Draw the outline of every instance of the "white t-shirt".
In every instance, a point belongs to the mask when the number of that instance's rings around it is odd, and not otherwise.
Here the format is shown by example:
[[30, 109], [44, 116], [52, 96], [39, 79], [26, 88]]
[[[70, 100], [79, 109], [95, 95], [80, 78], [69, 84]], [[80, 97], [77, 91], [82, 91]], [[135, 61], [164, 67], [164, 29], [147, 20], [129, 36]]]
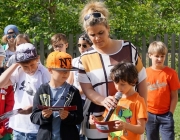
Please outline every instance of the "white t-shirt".
[[[17, 109], [22, 108], [33, 105], [33, 101], [34, 95], [41, 84], [43, 84], [49, 82], [50, 78], [50, 74], [46, 68], [41, 64], [38, 64], [38, 68], [34, 75], [29, 75], [24, 72], [21, 67], [17, 67], [16, 69], [11, 76], [10, 79], [13, 84], [17, 84], [15, 91], [14, 98], [15, 102], [14, 107], [13, 109]], [[19, 114], [10, 118], [9, 123], [9, 127], [10, 127], [15, 130], [18, 131], [25, 133], [37, 133], [39, 126], [32, 123], [31, 124], [30, 117], [31, 114], [27, 115], [23, 115]]]
[[[74, 76], [74, 80], [73, 85], [77, 88], [79, 88], [77, 89], [81, 88], [79, 83], [78, 80], [78, 71], [73, 71]], [[74, 67], [78, 68], [79, 66], [79, 61], [80, 57], [77, 57], [73, 59], [72, 62], [73, 67]], [[84, 101], [86, 97], [84, 94], [81, 94], [81, 97]]]

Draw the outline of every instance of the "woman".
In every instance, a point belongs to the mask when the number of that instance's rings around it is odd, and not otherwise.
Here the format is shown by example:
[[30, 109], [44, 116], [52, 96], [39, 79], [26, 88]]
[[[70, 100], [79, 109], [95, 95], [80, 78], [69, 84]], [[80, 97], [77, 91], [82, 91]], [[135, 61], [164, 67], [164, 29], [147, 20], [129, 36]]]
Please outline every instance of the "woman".
[[101, 120], [103, 119], [102, 115], [106, 107], [109, 111], [110, 108], [115, 107], [117, 102], [113, 96], [116, 92], [115, 88], [112, 81], [109, 76], [112, 66], [123, 60], [131, 62], [135, 65], [138, 71], [138, 82], [137, 87], [138, 91], [142, 97], [146, 100], [147, 89], [146, 82], [146, 73], [141, 60], [138, 54], [136, 47], [128, 41], [111, 39], [109, 36], [110, 32], [110, 28], [108, 24], [108, 17], [109, 13], [103, 2], [89, 2], [84, 8], [81, 12], [80, 22], [84, 30], [85, 30], [93, 44], [92, 47], [93, 49], [83, 54], [80, 59], [79, 68], [79, 81], [83, 91], [87, 98], [84, 107], [84, 117], [83, 132], [87, 136], [89, 140], [94, 139], [107, 140], [107, 133], [99, 133], [95, 128], [95, 126], [90, 125], [88, 121], [90, 113], [92, 114]]

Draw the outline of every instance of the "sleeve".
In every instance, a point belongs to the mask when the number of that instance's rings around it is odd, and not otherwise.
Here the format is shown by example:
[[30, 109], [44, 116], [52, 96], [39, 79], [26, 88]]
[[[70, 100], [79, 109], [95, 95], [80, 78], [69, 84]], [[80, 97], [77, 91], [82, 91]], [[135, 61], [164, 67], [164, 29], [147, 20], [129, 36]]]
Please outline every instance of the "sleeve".
[[33, 99], [33, 104], [32, 113], [30, 117], [31, 122], [38, 125], [49, 124], [53, 123], [52, 122], [53, 115], [52, 115], [48, 118], [44, 118], [42, 115], [42, 110], [37, 107], [38, 105], [42, 105], [41, 101], [40, 100], [40, 95], [43, 91], [41, 85], [39, 89], [37, 91]]
[[178, 90], [180, 87], [180, 85], [178, 75], [174, 69], [173, 71], [169, 73], [173, 74], [171, 75], [169, 80], [168, 83], [170, 87], [171, 91], [174, 90]]
[[16, 68], [16, 69], [12, 74], [10, 78], [10, 79], [12, 83], [13, 84], [18, 83], [19, 80], [20, 70], [21, 69], [20, 66]]
[[73, 99], [70, 105], [72, 106], [75, 105], [77, 106], [77, 110], [73, 111], [70, 111], [68, 117], [66, 119], [62, 120], [62, 124], [63, 123], [70, 125], [75, 125], [80, 124], [83, 120], [83, 110], [82, 103], [79, 91], [76, 87], [75, 89], [76, 89], [74, 93]]
[[15, 55], [12, 55], [9, 59], [6, 65], [8, 67], [9, 67], [16, 62], [15, 57]]
[[139, 97], [137, 98], [139, 98], [136, 102], [136, 111], [135, 112], [137, 113], [136, 116], [137, 119], [141, 119], [144, 118], [147, 122], [147, 109], [144, 99], [138, 95]]
[[48, 83], [50, 80], [50, 74], [48, 70], [46, 70], [48, 69], [43, 66], [44, 67], [44, 71], [42, 77], [43, 75], [43, 84]]
[[79, 60], [79, 64], [78, 69], [79, 69], [78, 78], [78, 82], [85, 83], [91, 83], [90, 80], [87, 75], [85, 70], [83, 62], [84, 64], [86, 59], [87, 58], [82, 57], [84, 56], [82, 55]]
[[5, 112], [11, 111], [13, 109], [14, 103], [14, 91], [13, 86], [9, 86], [7, 90], [6, 89], [7, 95], [6, 93], [5, 107]]
[[[6, 89], [4, 90], [8, 93], [4, 96], [6, 96], [5, 99], [5, 105], [4, 112], [7, 112], [12, 110], [13, 109], [14, 101], [14, 93], [13, 88], [14, 87], [10, 86]], [[9, 120], [6, 120], [0, 123], [0, 133], [3, 137], [6, 133], [12, 133], [12, 128], [11, 130], [8, 126]]]

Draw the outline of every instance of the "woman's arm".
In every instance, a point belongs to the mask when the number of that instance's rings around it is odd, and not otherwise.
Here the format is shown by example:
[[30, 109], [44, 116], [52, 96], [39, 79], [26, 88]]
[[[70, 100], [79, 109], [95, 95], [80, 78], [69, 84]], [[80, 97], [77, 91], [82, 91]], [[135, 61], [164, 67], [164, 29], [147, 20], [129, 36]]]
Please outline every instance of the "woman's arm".
[[144, 98], [146, 104], [147, 100], [147, 86], [146, 79], [144, 79], [144, 80], [140, 82], [137, 86], [138, 88], [138, 92], [140, 95], [140, 96]]

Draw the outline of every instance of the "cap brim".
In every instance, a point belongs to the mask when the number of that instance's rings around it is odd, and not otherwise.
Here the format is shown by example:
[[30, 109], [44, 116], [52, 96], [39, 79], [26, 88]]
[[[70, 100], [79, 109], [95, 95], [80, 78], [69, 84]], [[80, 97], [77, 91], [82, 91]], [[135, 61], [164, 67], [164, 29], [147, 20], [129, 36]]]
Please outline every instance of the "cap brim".
[[52, 69], [60, 71], [78, 71], [78, 68], [67, 69], [65, 68], [52, 68]]

